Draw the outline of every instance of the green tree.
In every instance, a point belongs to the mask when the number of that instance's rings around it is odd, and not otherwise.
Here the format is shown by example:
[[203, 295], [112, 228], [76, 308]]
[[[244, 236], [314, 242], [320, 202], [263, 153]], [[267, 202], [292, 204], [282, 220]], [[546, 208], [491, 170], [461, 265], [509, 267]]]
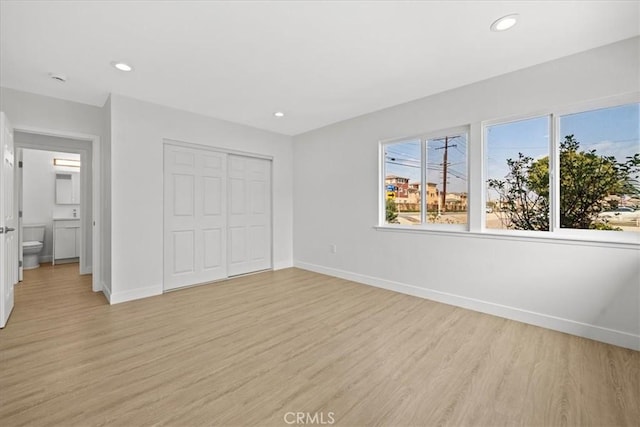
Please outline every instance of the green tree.
[[[506, 159], [509, 171], [504, 180], [488, 179], [488, 185], [500, 195], [500, 208], [506, 216], [506, 227], [527, 230], [549, 230], [549, 199], [548, 184], [545, 190], [544, 181], [545, 169], [543, 163], [534, 162], [534, 159], [519, 152], [517, 159]], [[546, 182], [548, 183], [548, 158], [546, 171], [547, 177]]]
[[[614, 156], [599, 156], [595, 150], [581, 151], [579, 143], [573, 135], [567, 135], [560, 146], [560, 227], [584, 229], [590, 228], [614, 229], [597, 221], [597, 216], [606, 206], [605, 198], [610, 195], [639, 194], [640, 155], [636, 154], [619, 163]], [[502, 180], [492, 179], [488, 181], [489, 187], [495, 189], [501, 197], [506, 215], [507, 227], [528, 230], [549, 230], [549, 157], [534, 160], [520, 153], [517, 160], [508, 159], [509, 174]]]
[[398, 218], [397, 208], [396, 203], [391, 199], [387, 199], [386, 202], [386, 222], [389, 223], [398, 223], [397, 216]]

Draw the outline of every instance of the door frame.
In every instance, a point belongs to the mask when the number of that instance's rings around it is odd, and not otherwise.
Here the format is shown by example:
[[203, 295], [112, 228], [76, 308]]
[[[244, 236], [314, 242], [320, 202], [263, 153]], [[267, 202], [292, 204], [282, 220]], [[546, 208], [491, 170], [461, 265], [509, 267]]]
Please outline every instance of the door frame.
[[[14, 203], [17, 204], [19, 212], [23, 210], [23, 170], [21, 166], [23, 158], [23, 148], [15, 147], [15, 140], [14, 143], [14, 147], [16, 155], [16, 162], [19, 166], [15, 169], [14, 186]], [[23, 252], [21, 249], [23, 246], [23, 218], [19, 214], [17, 218], [18, 222], [18, 259], [19, 263], [18, 272], [18, 282], [23, 281]]]
[[[84, 148], [73, 147], [61, 141], [57, 142], [53, 139], [44, 143], [38, 143], [20, 142], [16, 143], [16, 148], [79, 153], [81, 157], [81, 163], [87, 164], [89, 155], [91, 160], [91, 187], [92, 197], [90, 202], [88, 195], [89, 186], [87, 182], [89, 178], [85, 168], [80, 168], [81, 192], [81, 201], [80, 205], [81, 213], [81, 255], [86, 252], [84, 248], [88, 234], [92, 232], [92, 262], [90, 267], [87, 263], [86, 256], [80, 256], [80, 274], [92, 274], [92, 290], [96, 292], [103, 291], [101, 269], [101, 220], [102, 205], [101, 190], [101, 144], [100, 137], [95, 135], [18, 125], [14, 125], [14, 132], [43, 136], [58, 138], [70, 139], [83, 144]], [[88, 206], [91, 206], [92, 219], [83, 214], [88, 212]]]
[[[272, 271], [274, 268], [274, 214], [274, 190], [273, 179], [274, 169], [273, 165], [274, 157], [270, 155], [265, 155], [257, 153], [205, 145], [187, 142], [169, 138], [163, 138], [162, 142], [163, 158], [163, 180], [164, 178], [164, 160], [165, 146], [170, 145], [187, 148], [202, 150], [230, 155], [234, 155], [271, 161], [270, 174], [271, 185], [269, 197], [271, 198], [270, 209], [270, 230], [271, 258], [270, 262]], [[164, 201], [164, 187], [165, 183], [163, 181], [163, 255], [164, 253], [164, 226], [165, 222]], [[164, 273], [163, 276], [163, 293], [174, 291], [172, 290], [165, 290], [164, 285]], [[227, 190], [227, 208], [229, 195]], [[231, 276], [227, 276], [224, 280], [228, 279]], [[193, 286], [200, 285], [195, 283]]]

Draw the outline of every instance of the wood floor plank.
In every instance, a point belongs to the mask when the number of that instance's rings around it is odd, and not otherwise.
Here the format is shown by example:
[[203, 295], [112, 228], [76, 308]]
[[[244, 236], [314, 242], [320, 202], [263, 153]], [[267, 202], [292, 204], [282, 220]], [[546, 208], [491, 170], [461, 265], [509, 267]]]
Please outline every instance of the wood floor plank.
[[172, 292], [160, 296], [109, 306], [102, 295], [91, 292], [91, 276], [79, 276], [77, 265], [47, 265], [25, 272], [25, 281], [16, 287], [16, 306], [6, 328], [0, 331], [0, 424], [4, 426], [194, 426], [207, 425], [286, 426], [286, 412], [305, 412], [342, 426], [637, 426], [640, 418], [640, 353], [561, 333], [297, 269], [266, 272]]

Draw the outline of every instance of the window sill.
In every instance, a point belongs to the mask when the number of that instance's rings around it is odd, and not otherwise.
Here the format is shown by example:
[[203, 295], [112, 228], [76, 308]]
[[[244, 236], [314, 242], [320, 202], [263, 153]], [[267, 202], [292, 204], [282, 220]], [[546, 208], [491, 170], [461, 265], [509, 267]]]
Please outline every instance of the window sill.
[[559, 244], [579, 245], [605, 247], [636, 250], [640, 249], [640, 233], [627, 236], [623, 239], [617, 240], [613, 240], [604, 236], [585, 236], [584, 233], [599, 233], [602, 231], [588, 231], [573, 233], [559, 233], [528, 231], [507, 231], [503, 232], [494, 230], [478, 232], [477, 231], [436, 229], [417, 226], [395, 225], [377, 225], [373, 227], [376, 231], [389, 232], [412, 233], [419, 233], [457, 237], [481, 238], [486, 239], [552, 243]]

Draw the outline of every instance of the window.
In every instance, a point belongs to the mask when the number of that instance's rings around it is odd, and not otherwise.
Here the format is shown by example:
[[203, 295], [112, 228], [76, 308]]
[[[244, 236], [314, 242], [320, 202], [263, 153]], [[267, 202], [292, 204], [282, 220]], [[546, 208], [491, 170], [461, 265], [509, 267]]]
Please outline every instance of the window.
[[632, 104], [559, 116], [559, 169], [560, 173], [559, 192], [559, 227], [570, 229], [591, 229], [640, 232], [640, 183], [638, 175], [640, 164], [640, 143], [639, 132], [640, 104]]
[[451, 134], [426, 140], [427, 164], [427, 181], [426, 185], [427, 197], [426, 203], [427, 211], [427, 223], [461, 224], [465, 226], [468, 222], [467, 195], [468, 195], [467, 174], [467, 133], [453, 133]]
[[[640, 103], [631, 104], [563, 115], [549, 115], [518, 121], [485, 126], [485, 163], [486, 185], [485, 228], [540, 231], [583, 230], [640, 231], [640, 144], [639, 133]], [[550, 138], [552, 122], [557, 132]]]
[[421, 200], [420, 189], [422, 170], [422, 156], [421, 141], [417, 139], [384, 145], [385, 177], [384, 175], [385, 223], [390, 224], [420, 225], [421, 221]]
[[[619, 244], [640, 244], [640, 98], [636, 93], [590, 103], [588, 107], [549, 111], [543, 114], [500, 121], [490, 121], [412, 138], [406, 138], [381, 144], [380, 224], [396, 228], [472, 232], [530, 238], [568, 239]], [[469, 140], [469, 129], [473, 130], [472, 135], [483, 135], [477, 140]]]
[[467, 132], [458, 130], [439, 134], [433, 137], [424, 137], [388, 143], [382, 145], [384, 158], [383, 183], [384, 212], [385, 224], [417, 225], [434, 224], [443, 224], [454, 227], [466, 227], [468, 221]]
[[544, 116], [535, 118], [490, 126], [486, 126], [486, 155], [485, 164], [487, 180], [486, 190], [485, 225], [487, 229], [509, 229], [549, 231], [549, 177], [548, 173], [549, 157], [549, 139], [550, 117]]

